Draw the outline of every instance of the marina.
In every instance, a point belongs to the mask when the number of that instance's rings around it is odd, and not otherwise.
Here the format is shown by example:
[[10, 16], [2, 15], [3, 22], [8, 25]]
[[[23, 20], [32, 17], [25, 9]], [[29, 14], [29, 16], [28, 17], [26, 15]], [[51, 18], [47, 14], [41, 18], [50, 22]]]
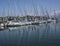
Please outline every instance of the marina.
[[[9, 16], [11, 17], [7, 17], [3, 18], [5, 17], [0, 17], [0, 27], [13, 27], [26, 25], [30, 25], [39, 24], [46, 23], [50, 23], [55, 21], [56, 23], [57, 20], [48, 19], [47, 17], [41, 16], [30, 16], [18, 17], [20, 16], [15, 17]], [[1, 18], [2, 18], [2, 19], [1, 20]]]
[[[31, 13], [29, 12], [29, 10], [27, 10], [26, 6], [24, 5], [24, 7], [22, 7], [22, 9], [17, 5], [16, 1], [13, 1], [14, 4], [14, 6], [13, 5], [14, 9], [13, 10], [9, 8], [12, 8], [12, 6], [10, 4], [8, 0], [7, 7], [8, 9], [6, 9], [5, 7], [2, 8], [2, 11], [1, 14], [0, 14], [1, 16], [0, 16], [0, 27], [4, 27], [5, 28], [5, 27], [18, 27], [18, 26], [25, 26], [25, 25], [36, 25], [36, 24], [39, 25], [39, 24], [42, 24], [45, 23], [46, 25], [47, 23], [51, 23], [51, 22], [60, 22], [60, 18], [57, 17], [57, 14], [55, 10], [53, 10], [53, 16], [51, 17], [51, 14], [49, 13], [49, 11], [43, 8], [43, 6], [41, 6], [38, 4], [38, 7], [37, 6], [35, 7], [35, 5], [32, 0], [32, 7], [33, 9], [31, 9]], [[58, 16], [60, 16], [59, 14]], [[38, 8], [39, 7], [39, 9]], [[41, 9], [39, 10], [39, 9]], [[6, 11], [6, 10], [8, 10]], [[41, 11], [39, 12], [39, 11]], [[16, 12], [17, 11], [17, 12]]]
[[60, 0], [0, 0], [0, 46], [60, 46], [60, 6], [59, 3], [60, 5]]

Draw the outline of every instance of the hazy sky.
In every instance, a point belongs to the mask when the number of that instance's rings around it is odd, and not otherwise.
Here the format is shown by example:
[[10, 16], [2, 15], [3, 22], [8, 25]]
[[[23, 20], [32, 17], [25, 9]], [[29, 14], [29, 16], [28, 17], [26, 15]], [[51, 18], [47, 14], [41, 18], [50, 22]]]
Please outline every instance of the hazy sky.
[[[9, 12], [9, 15], [15, 15], [15, 13], [19, 15], [20, 15], [21, 12], [21, 16], [23, 14], [33, 14], [34, 8], [36, 9], [37, 7], [37, 10], [34, 10], [40, 12], [42, 11], [41, 6], [42, 6], [45, 11], [45, 9], [48, 10], [50, 13], [50, 9], [53, 10], [60, 10], [60, 0], [0, 0], [0, 16], [3, 16], [8, 15]], [[24, 12], [25, 11], [27, 12]], [[2, 14], [3, 13], [5, 14]]]

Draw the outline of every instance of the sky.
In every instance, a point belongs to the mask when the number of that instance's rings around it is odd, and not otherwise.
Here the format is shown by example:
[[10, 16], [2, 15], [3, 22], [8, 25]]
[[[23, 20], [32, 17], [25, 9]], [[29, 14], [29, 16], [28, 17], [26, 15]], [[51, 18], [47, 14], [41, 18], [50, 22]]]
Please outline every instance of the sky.
[[39, 16], [41, 12], [43, 15], [43, 11], [44, 13], [47, 9], [48, 12], [54, 11], [52, 10], [60, 11], [60, 0], [0, 0], [0, 16], [14, 15], [23, 15], [28, 14], [32, 14], [36, 13], [34, 14], [39, 13]]

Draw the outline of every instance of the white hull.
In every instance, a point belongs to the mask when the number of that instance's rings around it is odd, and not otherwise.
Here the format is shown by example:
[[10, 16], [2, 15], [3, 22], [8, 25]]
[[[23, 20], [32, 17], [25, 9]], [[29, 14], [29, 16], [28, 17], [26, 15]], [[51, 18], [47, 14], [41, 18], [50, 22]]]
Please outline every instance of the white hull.
[[[56, 22], [56, 20], [46, 20], [48, 21], [45, 20], [43, 21], [37, 21], [25, 22], [16, 22], [10, 21], [6, 23], [5, 26], [11, 27], [10, 26], [12, 27], [25, 25], [30, 25], [39, 24], [51, 22]], [[0, 27], [3, 27], [4, 25], [2, 22], [0, 25]]]
[[37, 24], [46, 23], [48, 21], [41, 21], [37, 22], [39, 21], [29, 22], [12, 22], [12, 21], [8, 23], [7, 26], [16, 26], [27, 25]]

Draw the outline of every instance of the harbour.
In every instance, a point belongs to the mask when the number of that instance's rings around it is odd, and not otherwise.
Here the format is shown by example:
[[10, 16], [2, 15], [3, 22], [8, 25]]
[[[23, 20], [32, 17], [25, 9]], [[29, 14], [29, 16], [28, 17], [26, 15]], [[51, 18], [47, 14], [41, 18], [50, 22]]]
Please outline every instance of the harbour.
[[[32, 5], [31, 5], [33, 9], [31, 9], [31, 14], [28, 9], [27, 11], [26, 5], [25, 7], [25, 4], [23, 8], [22, 6], [22, 10], [17, 4], [16, 1], [13, 1], [14, 5], [13, 7], [16, 8], [12, 10], [12, 6], [10, 4], [8, 0], [6, 7], [7, 6], [8, 9], [7, 9], [4, 7], [3, 7], [1, 12], [0, 15], [0, 27], [5, 27], [3, 28], [10, 27], [15, 27], [29, 25], [36, 25], [37, 23], [37, 25], [45, 23], [45, 24], [53, 22], [60, 22], [60, 17], [57, 16], [60, 16], [60, 14], [57, 14], [55, 10], [53, 10], [53, 15], [50, 14], [48, 10], [44, 9], [44, 7], [39, 5], [38, 3], [38, 7], [36, 6], [35, 8], [35, 2], [34, 4], [32, 0]], [[39, 6], [39, 10], [38, 8]], [[11, 1], [10, 0], [10, 2], [11, 2]], [[10, 8], [11, 8], [11, 9], [10, 10]], [[6, 12], [6, 10], [7, 10], [7, 11]], [[52, 10], [51, 11], [52, 13]], [[17, 11], [17, 12], [16, 13], [16, 11]]]
[[60, 0], [0, 0], [0, 46], [60, 46], [60, 6], [59, 3], [60, 5]]

